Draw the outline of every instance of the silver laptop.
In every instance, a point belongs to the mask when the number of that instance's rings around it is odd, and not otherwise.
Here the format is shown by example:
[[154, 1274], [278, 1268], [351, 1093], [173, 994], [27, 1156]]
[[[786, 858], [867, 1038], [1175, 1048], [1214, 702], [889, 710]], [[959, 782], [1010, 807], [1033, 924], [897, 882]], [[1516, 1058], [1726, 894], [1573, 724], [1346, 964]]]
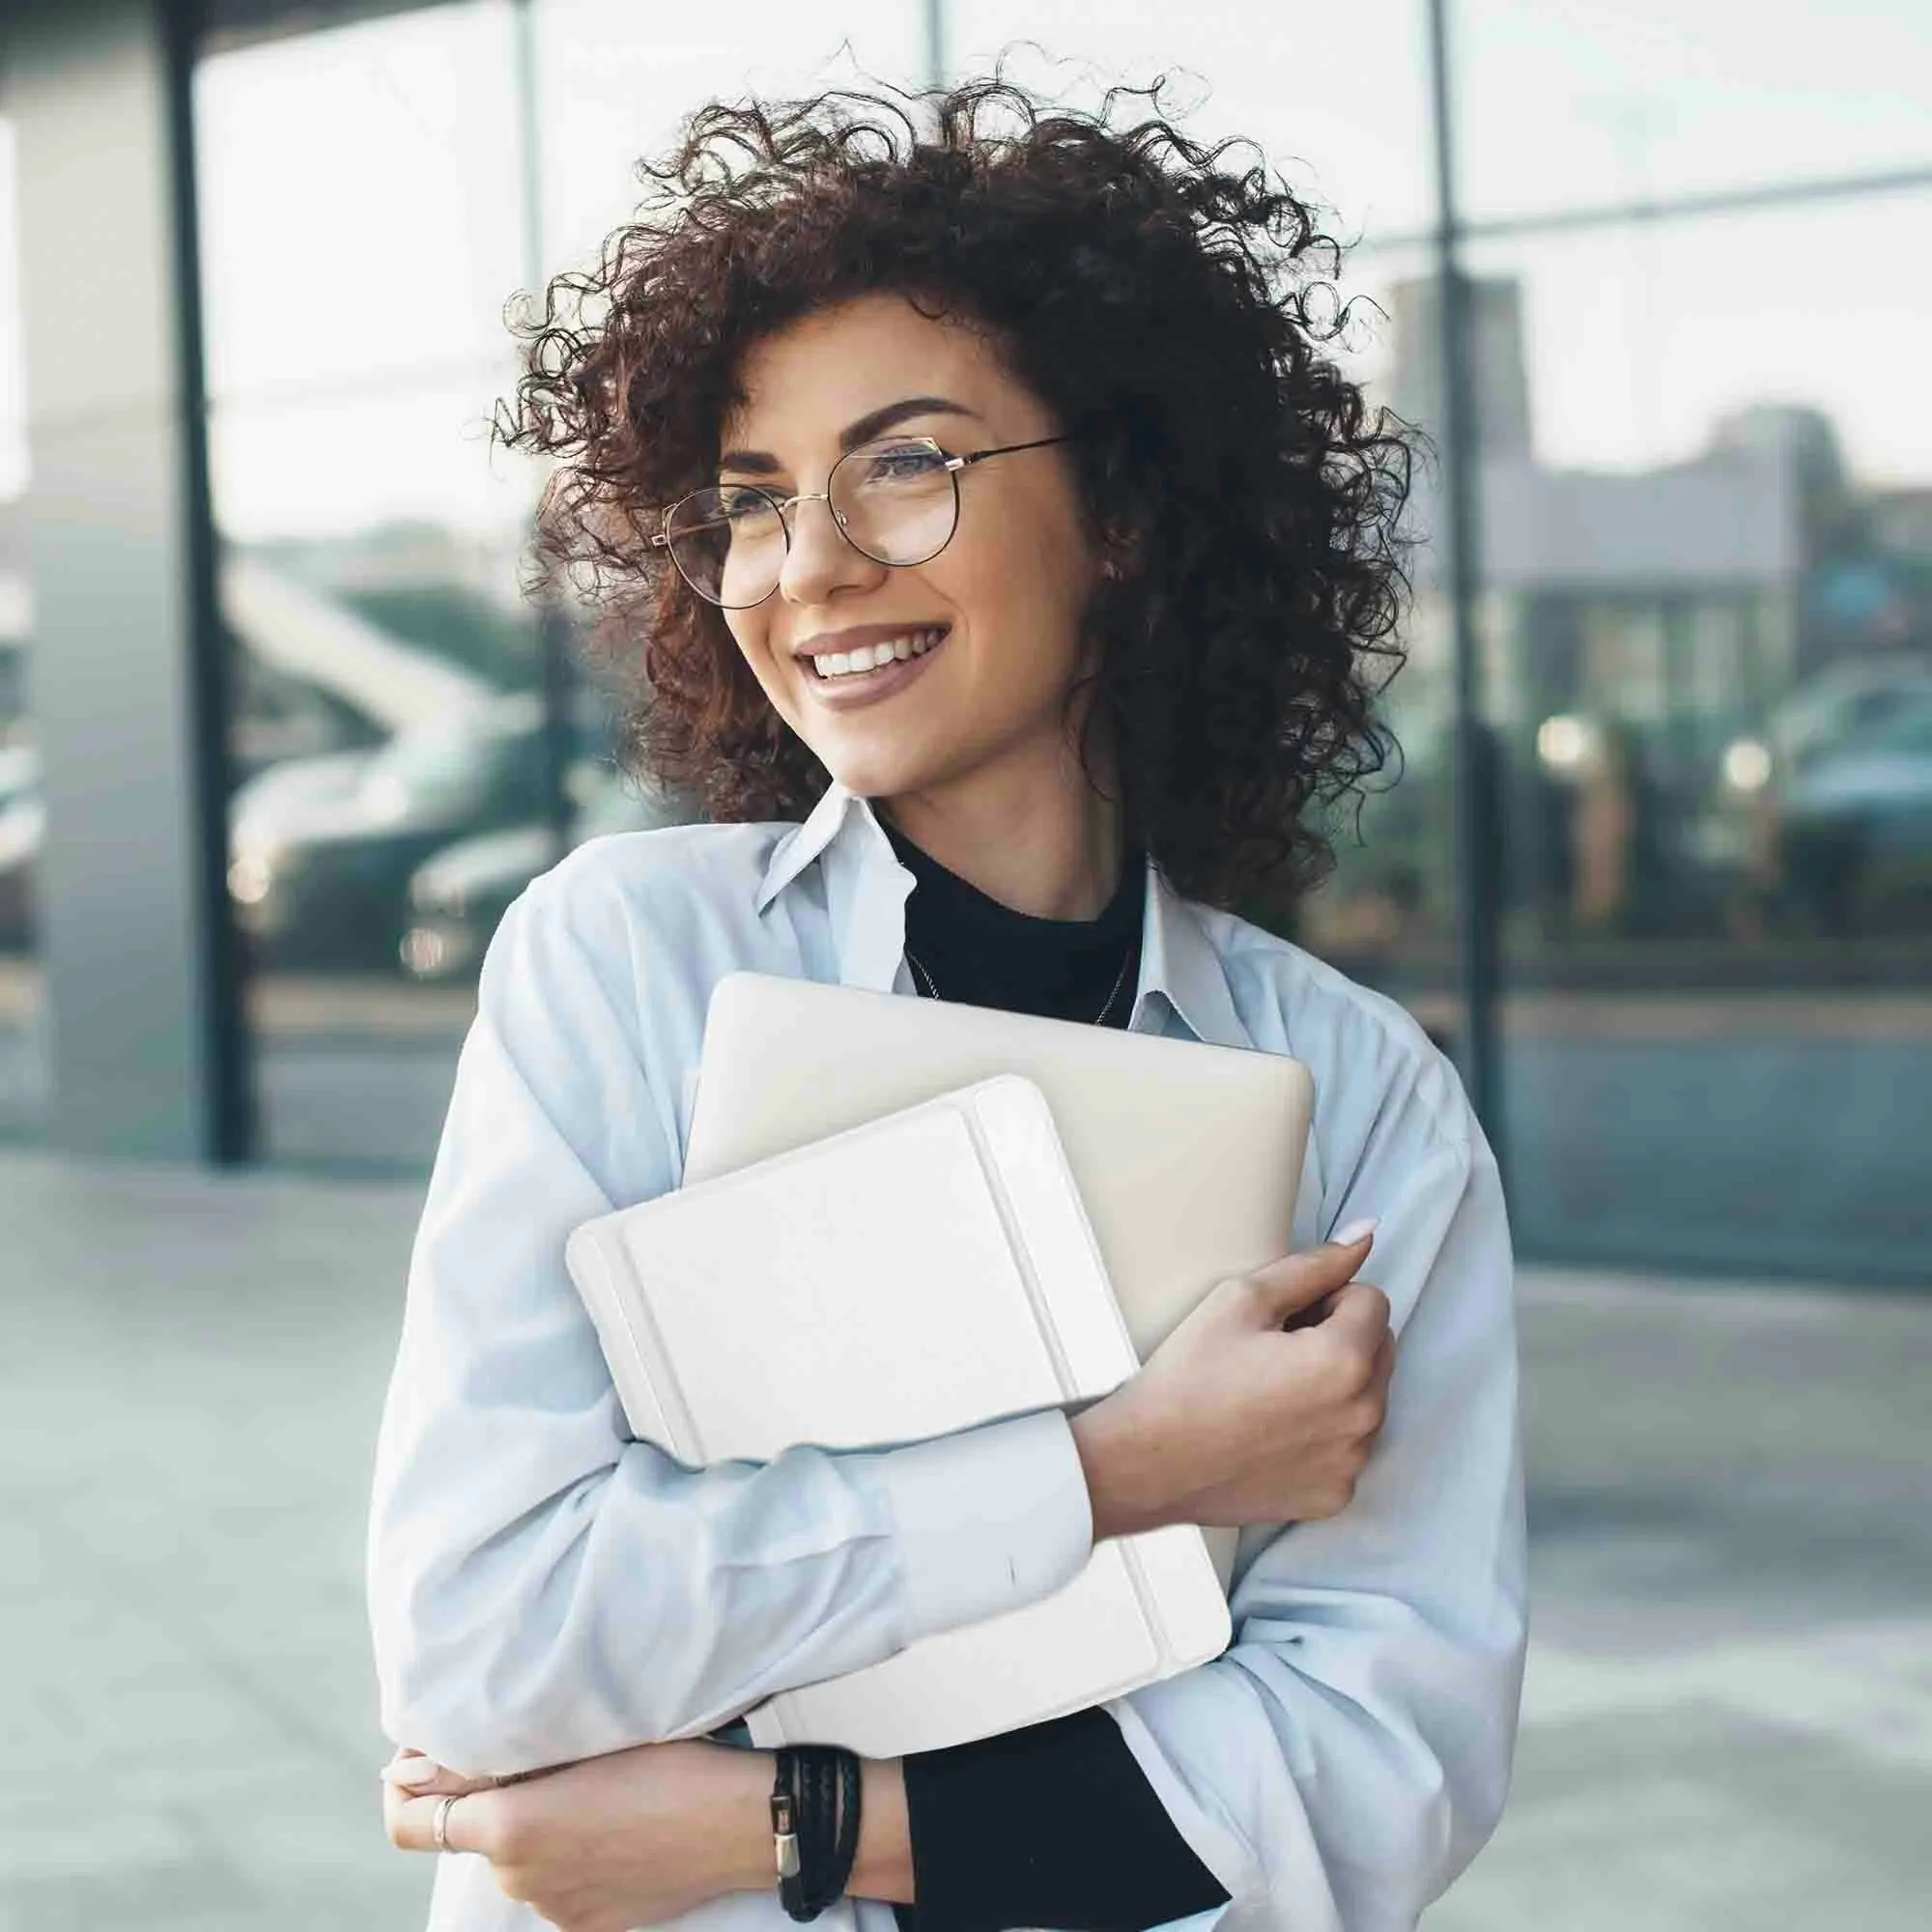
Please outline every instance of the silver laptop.
[[[744, 971], [721, 980], [709, 1005], [683, 1178], [688, 1184], [712, 1178], [999, 1073], [1020, 1073], [1045, 1094], [1130, 1335], [1143, 1361], [1214, 1284], [1287, 1254], [1314, 1098], [1307, 1068], [1278, 1055]], [[1236, 1533], [1208, 1537], [1225, 1585]]]

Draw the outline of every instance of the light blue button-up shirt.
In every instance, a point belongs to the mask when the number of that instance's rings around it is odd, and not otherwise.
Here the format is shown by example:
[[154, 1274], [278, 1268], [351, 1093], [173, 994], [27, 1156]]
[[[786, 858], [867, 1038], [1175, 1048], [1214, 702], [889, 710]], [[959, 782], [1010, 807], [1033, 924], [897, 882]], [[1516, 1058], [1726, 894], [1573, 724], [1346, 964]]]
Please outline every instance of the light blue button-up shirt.
[[[505, 1773], [723, 1728], [773, 1692], [877, 1662], [919, 1637], [1037, 1601], [1074, 1577], [1091, 1553], [1091, 1508], [1066, 1418], [1057, 1408], [919, 1443], [690, 1468], [629, 1435], [593, 1331], [563, 1265], [564, 1236], [582, 1221], [678, 1185], [708, 994], [723, 974], [741, 968], [910, 994], [902, 912], [912, 886], [867, 803], [835, 782], [804, 825], [689, 826], [605, 838], [577, 850], [512, 905], [488, 952], [412, 1257], [401, 1345], [381, 1432], [369, 1544], [369, 1589], [384, 1726], [390, 1737], [468, 1772]], [[1359, 1215], [1381, 1223], [1367, 1274], [1389, 1294], [1398, 1350], [1386, 1422], [1349, 1509], [1329, 1520], [1244, 1530], [1234, 1574], [1232, 1646], [1213, 1662], [1106, 1704], [1156, 1795], [1231, 1901], [1180, 1923], [1203, 1932], [1388, 1932], [1411, 1926], [1492, 1833], [1509, 1786], [1526, 1627], [1524, 1530], [1510, 1242], [1496, 1168], [1452, 1067], [1404, 1009], [1243, 920], [1185, 899], [1150, 865], [1134, 1029], [1293, 1056], [1310, 1067], [1318, 1099], [1293, 1232], [1297, 1249]], [[535, 1915], [502, 1897], [480, 1857], [440, 1860], [433, 1932], [542, 1932]], [[676, 1921], [691, 1932], [778, 1932], [791, 1924], [772, 1891], [718, 1898]], [[828, 1932], [896, 1932], [888, 1903], [844, 1899], [822, 1917]]]

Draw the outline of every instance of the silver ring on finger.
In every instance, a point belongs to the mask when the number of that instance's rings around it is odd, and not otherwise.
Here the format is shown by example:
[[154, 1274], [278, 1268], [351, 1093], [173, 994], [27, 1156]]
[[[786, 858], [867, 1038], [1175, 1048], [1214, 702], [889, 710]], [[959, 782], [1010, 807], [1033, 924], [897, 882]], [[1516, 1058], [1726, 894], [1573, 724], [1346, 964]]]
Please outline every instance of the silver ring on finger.
[[440, 1853], [451, 1852], [454, 1848], [450, 1846], [447, 1836], [447, 1823], [450, 1811], [463, 1794], [445, 1795], [440, 1801], [433, 1819], [432, 1837], [435, 1848]]

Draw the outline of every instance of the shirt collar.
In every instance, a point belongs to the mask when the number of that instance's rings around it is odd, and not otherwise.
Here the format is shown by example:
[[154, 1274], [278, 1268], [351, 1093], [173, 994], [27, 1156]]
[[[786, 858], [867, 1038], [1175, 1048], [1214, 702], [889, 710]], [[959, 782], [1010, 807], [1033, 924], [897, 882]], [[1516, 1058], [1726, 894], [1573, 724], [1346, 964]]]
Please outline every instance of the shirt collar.
[[1180, 895], [1156, 865], [1149, 864], [1149, 907], [1144, 923], [1141, 996], [1158, 992], [1196, 1039], [1223, 1046], [1252, 1049], [1256, 1043], [1238, 1016], [1222, 962], [1203, 922], [1209, 910]]
[[848, 815], [856, 809], [895, 865], [896, 861], [868, 803], [835, 779], [807, 818], [781, 837], [774, 848], [754, 902], [761, 917], [774, 898], [820, 856], [841, 831]]
[[[900, 864], [868, 801], [834, 780], [807, 818], [781, 837], [772, 853], [754, 903], [760, 915], [815, 862], [823, 858], [827, 907], [833, 920], [842, 983], [892, 991], [898, 977], [904, 941], [904, 902], [913, 886], [912, 875]], [[1149, 1004], [1157, 995], [1196, 1039], [1231, 1047], [1252, 1048], [1255, 1043], [1237, 1015], [1221, 960], [1203, 923], [1208, 910], [1179, 895], [1156, 865], [1149, 864], [1139, 987], [1131, 1026], [1138, 1031], [1161, 1031], [1160, 1015]]]

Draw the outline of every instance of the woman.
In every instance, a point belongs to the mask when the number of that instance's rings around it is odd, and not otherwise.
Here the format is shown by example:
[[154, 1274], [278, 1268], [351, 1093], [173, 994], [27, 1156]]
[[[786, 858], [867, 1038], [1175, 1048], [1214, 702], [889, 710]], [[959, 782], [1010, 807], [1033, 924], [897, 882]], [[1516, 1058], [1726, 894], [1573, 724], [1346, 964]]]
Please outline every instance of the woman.
[[[370, 1588], [397, 1844], [440, 1846], [436, 1927], [780, 1926], [768, 1754], [748, 1749], [740, 1714], [776, 1690], [879, 1661], [919, 1636], [1033, 1602], [1077, 1575], [1096, 1540], [1166, 1521], [1244, 1524], [1224, 1657], [1062, 1723], [859, 1771], [856, 1848], [829, 1922], [867, 1932], [1017, 1925], [1407, 1926], [1486, 1841], [1507, 1790], [1524, 1634], [1522, 1520], [1508, 1236], [1494, 1165], [1452, 1070], [1405, 1012], [1225, 909], [1264, 881], [1312, 884], [1328, 856], [1315, 813], [1380, 762], [1371, 705], [1398, 611], [1405, 445], [1324, 355], [1318, 266], [1334, 258], [1294, 197], [1151, 119], [1121, 131], [984, 83], [945, 96], [923, 139], [895, 105], [865, 99], [703, 111], [639, 218], [537, 326], [510, 441], [562, 458], [541, 514], [540, 554], [602, 601], [607, 645], [641, 659], [636, 749], [717, 822], [593, 841], [530, 887], [492, 943], [423, 1218], [376, 1475]], [[746, 966], [1295, 1055], [1319, 1093], [1292, 1257], [1216, 1289], [1132, 1381], [1070, 1421], [1057, 1409], [895, 1449], [687, 1468], [630, 1439], [560, 1251], [579, 1221], [675, 1185], [707, 991]], [[1353, 1279], [1374, 1240], [1378, 1286]]]

